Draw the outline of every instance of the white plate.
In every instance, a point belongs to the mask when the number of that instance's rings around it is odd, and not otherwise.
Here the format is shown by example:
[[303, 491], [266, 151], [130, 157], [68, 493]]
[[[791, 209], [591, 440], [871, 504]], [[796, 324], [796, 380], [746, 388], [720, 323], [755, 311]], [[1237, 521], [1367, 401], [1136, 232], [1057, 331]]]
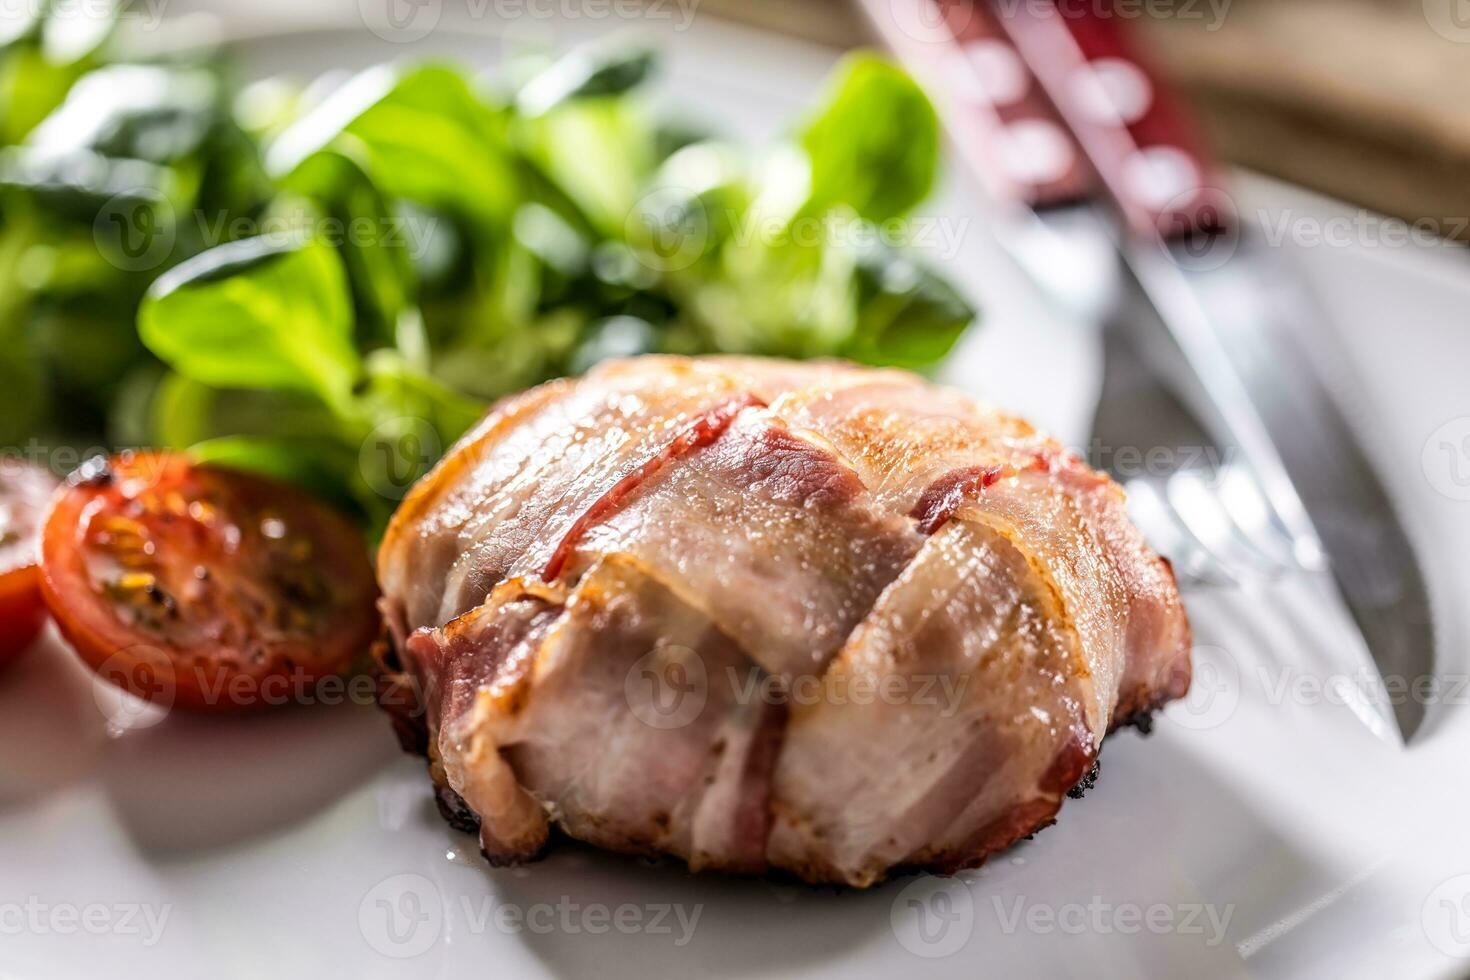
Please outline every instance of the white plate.
[[[571, 976], [955, 976], [1429, 977], [1464, 973], [1470, 954], [1470, 780], [1466, 780], [1467, 691], [1452, 690], [1407, 752], [1376, 742], [1346, 710], [1313, 693], [1328, 623], [1287, 623], [1268, 601], [1191, 597], [1201, 647], [1195, 696], [1165, 713], [1151, 739], [1127, 733], [1108, 742], [1098, 786], [1063, 809], [1059, 825], [959, 879], [909, 878], [861, 893], [700, 876], [567, 846], [526, 869], [494, 870], [435, 814], [422, 764], [399, 753], [384, 719], [370, 706], [317, 707], [243, 719], [171, 718], [112, 738], [106, 720], [120, 705], [50, 639], [0, 679], [0, 977]], [[1466, 554], [1470, 552], [1470, 329], [1470, 268], [1461, 252], [1355, 245], [1281, 249], [1320, 289], [1366, 379], [1365, 403], [1382, 424], [1382, 455], [1428, 558], [1443, 634], [1442, 677], [1466, 678]], [[958, 222], [963, 231], [951, 268], [987, 306], [986, 326], [958, 354], [949, 377], [1037, 418], [1075, 444], [1084, 440], [1099, 373], [1096, 343], [1051, 321], [987, 235], [982, 204], [955, 182], [924, 213]], [[653, 21], [642, 26], [671, 35], [669, 86], [676, 98], [747, 139], [766, 138], [808, 102], [835, 53], [698, 18], [687, 33]], [[241, 49], [254, 73], [287, 69], [308, 73], [435, 49], [490, 63], [500, 44], [441, 31], [410, 49], [361, 34], [316, 34], [246, 43]], [[1302, 229], [1352, 212], [1261, 180], [1246, 181], [1247, 203]], [[533, 25], [569, 38], [606, 28], [586, 20]]]

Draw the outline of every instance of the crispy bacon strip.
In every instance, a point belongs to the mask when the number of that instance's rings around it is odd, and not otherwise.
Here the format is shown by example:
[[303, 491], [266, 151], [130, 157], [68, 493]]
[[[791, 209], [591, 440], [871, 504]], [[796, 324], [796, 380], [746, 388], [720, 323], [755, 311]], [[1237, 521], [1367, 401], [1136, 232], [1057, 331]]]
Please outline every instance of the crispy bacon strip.
[[637, 464], [582, 513], [565, 533], [541, 572], [542, 578], [547, 581], [555, 580], [561, 573], [567, 559], [578, 540], [588, 528], [612, 516], [635, 491], [669, 463], [696, 449], [713, 443], [734, 421], [741, 411], [754, 407], [764, 407], [765, 403], [753, 395], [743, 394], [700, 414], [679, 430], [669, 442], [647, 458]]
[[[696, 867], [754, 874], [778, 868], [813, 881], [865, 886], [900, 868], [965, 868], [1047, 824], [1092, 768], [1103, 736], [1188, 691], [1190, 634], [1171, 572], [1128, 521], [1121, 489], [1026, 423], [900, 372], [744, 359], [644, 358], [605, 364], [581, 380], [554, 383], [501, 404], [410, 496], [387, 533], [378, 564], [398, 656], [385, 657], [385, 692], [414, 691], [426, 710], [397, 719], [407, 747], [427, 752], [445, 813], [460, 826], [478, 822], [485, 853], [498, 862], [531, 858], [554, 829], [608, 849], [676, 855]], [[678, 684], [655, 683], [672, 664]]]

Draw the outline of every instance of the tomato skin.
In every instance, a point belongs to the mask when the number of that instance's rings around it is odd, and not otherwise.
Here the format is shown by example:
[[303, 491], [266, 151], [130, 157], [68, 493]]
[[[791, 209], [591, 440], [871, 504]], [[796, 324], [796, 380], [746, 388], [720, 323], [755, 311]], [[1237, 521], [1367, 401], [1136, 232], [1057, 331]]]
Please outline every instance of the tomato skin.
[[40, 588], [40, 574], [37, 565], [28, 565], [0, 575], [0, 668], [15, 660], [33, 645], [45, 623], [47, 611]]
[[58, 482], [46, 468], [19, 458], [0, 456], [0, 669], [15, 660], [33, 645], [45, 622], [46, 608], [41, 594], [38, 545], [39, 527]]
[[[377, 588], [364, 541], [352, 525], [297, 489], [254, 475], [195, 463], [179, 453], [128, 453], [86, 466], [55, 499], [41, 535], [41, 588], [59, 629], [81, 658], [105, 680], [163, 706], [218, 712], [253, 710], [310, 698], [314, 681], [344, 673], [378, 636]], [[117, 542], [113, 526], [124, 526], [125, 548]], [[147, 583], [141, 591], [126, 585], [133, 578]]]

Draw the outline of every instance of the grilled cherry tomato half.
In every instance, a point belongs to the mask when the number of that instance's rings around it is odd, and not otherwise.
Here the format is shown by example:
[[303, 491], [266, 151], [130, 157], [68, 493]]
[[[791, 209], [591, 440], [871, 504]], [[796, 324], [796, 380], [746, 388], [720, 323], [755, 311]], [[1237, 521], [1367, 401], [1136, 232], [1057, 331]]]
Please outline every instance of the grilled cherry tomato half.
[[45, 598], [64, 636], [101, 676], [135, 694], [165, 705], [224, 712], [310, 699], [316, 680], [345, 671], [378, 636], [377, 590], [364, 539], [350, 523], [296, 489], [256, 475], [194, 462], [179, 453], [136, 452], [85, 463], [55, 500], [42, 532], [42, 582]]
[[58, 483], [50, 472], [41, 466], [15, 458], [0, 458], [0, 667], [15, 659], [32, 645], [45, 622], [46, 608], [41, 594], [38, 540], [41, 522]]

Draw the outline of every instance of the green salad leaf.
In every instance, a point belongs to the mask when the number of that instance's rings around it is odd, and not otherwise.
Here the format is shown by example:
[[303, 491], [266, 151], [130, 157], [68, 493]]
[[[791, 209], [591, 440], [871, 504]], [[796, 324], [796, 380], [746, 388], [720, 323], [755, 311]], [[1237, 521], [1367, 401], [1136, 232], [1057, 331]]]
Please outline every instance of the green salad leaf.
[[931, 193], [937, 170], [940, 138], [937, 116], [929, 100], [910, 76], [888, 61], [869, 53], [852, 54], [837, 68], [819, 107], [800, 130], [800, 143], [811, 160], [811, 197], [805, 210], [812, 214], [841, 204], [849, 207], [865, 220], [878, 223], [904, 215]]
[[863, 362], [921, 369], [937, 363], [952, 347], [976, 314], [973, 308], [954, 286], [918, 259], [879, 241], [864, 251], [858, 262], [857, 326], [843, 351], [844, 355]]
[[145, 344], [159, 357], [184, 376], [215, 387], [278, 388], [315, 393], [331, 406], [346, 403], [362, 368], [352, 337], [353, 323], [346, 272], [335, 250], [314, 238], [292, 234], [278, 241], [257, 237], [220, 246], [177, 266], [154, 284], [139, 311], [138, 330]]
[[397, 211], [350, 149], [356, 144], [345, 137], [332, 147], [315, 152], [300, 163], [282, 181], [282, 188], [307, 196], [333, 224], [331, 231], [346, 267], [356, 309], [360, 346], [392, 345], [401, 318], [408, 314], [417, 302], [417, 284], [412, 255], [426, 244], [418, 239], [422, 227]]
[[928, 370], [942, 359], [975, 316], [973, 307], [914, 242], [913, 211], [935, 185], [940, 133], [932, 106], [911, 79], [876, 55], [855, 54], [838, 65], [815, 108], [775, 142], [743, 147], [672, 115], [649, 93], [658, 59], [649, 49], [610, 42], [512, 60], [498, 89], [447, 63], [380, 65], [341, 82], [268, 79], [237, 92], [225, 63], [214, 57], [107, 63], [105, 33], [92, 23], [70, 38], [43, 11], [0, 41], [0, 440], [13, 444], [42, 431], [83, 445], [152, 443], [293, 481], [352, 511], [370, 531], [380, 530], [403, 495], [479, 417], [489, 400], [612, 358], [651, 352], [829, 356]]
[[282, 133], [268, 150], [267, 165], [278, 178], [289, 180], [291, 172], [309, 157], [345, 135], [353, 138], [374, 181], [385, 193], [458, 214], [490, 233], [503, 226], [513, 212], [517, 196], [516, 174], [504, 144], [504, 122], [499, 111], [478, 96], [462, 73], [448, 66], [431, 64], [407, 70], [383, 66], [361, 73]]
[[593, 98], [602, 99], [624, 95], [645, 83], [655, 71], [657, 55], [650, 49], [603, 43], [576, 49], [546, 66], [523, 84], [517, 94], [516, 107], [525, 118], [535, 118], [576, 100]]
[[38, 0], [8, 11], [6, 21], [0, 28], [0, 128], [0, 145], [18, 144], [63, 101], [76, 81], [99, 64], [99, 54], [115, 28], [120, 5], [114, 0], [104, 0], [83, 4], [64, 4], [50, 0]]

